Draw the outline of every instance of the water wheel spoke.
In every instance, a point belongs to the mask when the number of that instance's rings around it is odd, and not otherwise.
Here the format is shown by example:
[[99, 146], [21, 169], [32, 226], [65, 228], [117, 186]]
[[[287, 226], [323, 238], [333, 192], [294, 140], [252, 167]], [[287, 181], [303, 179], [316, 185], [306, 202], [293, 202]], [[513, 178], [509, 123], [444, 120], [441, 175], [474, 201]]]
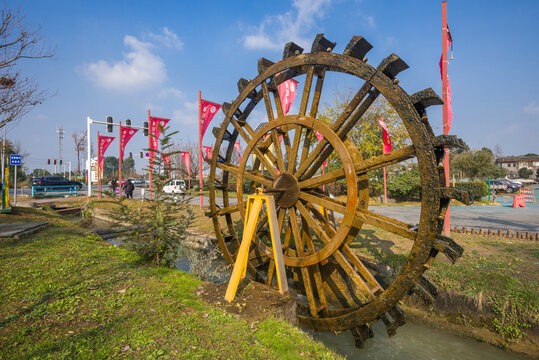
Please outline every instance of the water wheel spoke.
[[[407, 160], [415, 156], [415, 148], [410, 145], [398, 150], [396, 150], [390, 153], [377, 156], [366, 160], [358, 164], [355, 164], [354, 169], [356, 175], [359, 175], [393, 164]], [[299, 182], [300, 188], [313, 188], [328, 184], [345, 178], [344, 171], [342, 168], [334, 171], [314, 177], [308, 178]]]
[[265, 283], [266, 285], [271, 287], [272, 285], [275, 272], [275, 263], [274, 259], [270, 259], [267, 276], [266, 283]]
[[[271, 152], [267, 152], [264, 155], [262, 151], [258, 146], [253, 147], [253, 151], [258, 159], [259, 157], [270, 174], [274, 177], [278, 176], [274, 168], [273, 169], [276, 160]], [[231, 121], [234, 127], [238, 132], [238, 133], [244, 140], [248, 144], [253, 138], [248, 134], [246, 132], [240, 124], [236, 121]], [[254, 132], [251, 130], [252, 134], [250, 134], [254, 136]], [[247, 123], [246, 125], [243, 127], [247, 127]]]
[[[339, 137], [344, 140], [350, 131], [360, 119], [376, 99], [380, 93], [376, 90], [372, 90], [368, 97], [359, 107], [353, 114], [351, 118], [340, 127], [336, 132]], [[303, 175], [304, 178], [311, 178], [327, 159], [333, 150], [331, 146], [327, 146], [318, 157], [315, 156], [316, 160], [312, 162], [307, 162], [309, 167], [308, 168]], [[316, 154], [314, 150], [312, 154]]]
[[[364, 209], [358, 208], [355, 213], [355, 216], [365, 223], [371, 225], [378, 227], [382, 229], [404, 237], [413, 240], [415, 240], [417, 233], [411, 229], [412, 225], [400, 221], [393, 218], [387, 217]], [[333, 211], [344, 214], [346, 211], [346, 204], [337, 200], [322, 196], [318, 196], [310, 192], [300, 191], [300, 199], [316, 204]]]
[[[261, 184], [265, 186], [271, 187], [273, 183], [272, 179], [265, 176], [258, 172], [252, 172], [246, 171], [243, 173], [243, 177]], [[237, 175], [240, 173], [238, 166], [227, 163], [221, 163], [217, 162], [216, 167], [224, 171]]]
[[318, 316], [318, 312], [316, 304], [316, 302], [314, 294], [312, 287], [311, 280], [309, 272], [308, 267], [302, 266], [301, 271], [303, 283], [305, 290], [306, 296], [308, 300], [309, 308], [312, 317], [317, 318]]
[[293, 239], [294, 237], [295, 247], [299, 257], [303, 257], [304, 255], [304, 244], [302, 240], [301, 233], [299, 228], [298, 221], [296, 213], [295, 208], [292, 208], [289, 212], [290, 221], [289, 222], [292, 231]]
[[310, 66], [307, 71], [306, 73], [306, 77], [302, 95], [302, 97], [300, 105], [299, 114], [300, 116], [304, 116], [306, 113], [308, 103], [310, 95], [312, 84], [314, 73], [314, 66]]
[[[374, 299], [374, 294], [369, 286], [357, 272], [340, 250], [337, 250], [332, 254], [343, 269], [350, 277], [360, 292], [369, 300]], [[334, 230], [330, 228], [322, 228], [318, 222], [311, 216], [309, 211], [300, 201], [296, 205], [309, 224], [309, 225], [313, 230], [326, 244], [330, 242], [329, 234], [334, 234]]]
[[284, 159], [282, 152], [281, 145], [279, 139], [279, 135], [276, 131], [272, 131], [271, 134], [274, 146], [276, 161], [277, 159], [277, 166], [279, 170], [280, 174], [286, 171], [286, 169]]
[[288, 172], [290, 173], [294, 173], [295, 171], [297, 156], [299, 149], [302, 134], [303, 130], [301, 126], [296, 126], [294, 133], [293, 143], [292, 144], [290, 153], [288, 155]]
[[317, 80], [314, 93], [310, 111], [310, 117], [315, 118], [316, 118], [321, 97], [326, 71], [324, 67], [317, 75]]
[[266, 82], [263, 82], [261, 86], [264, 100], [268, 121], [272, 122], [275, 118], [273, 110], [273, 107], [269, 93], [268, 86]]
[[364, 222], [370, 225], [374, 226], [401, 236], [415, 241], [417, 235], [417, 231], [411, 230], [412, 225], [402, 222], [396, 219], [379, 214], [375, 213], [371, 211], [361, 209], [361, 210], [356, 211], [356, 216], [360, 217]]
[[220, 216], [226, 215], [229, 214], [236, 212], [239, 212], [240, 208], [239, 204], [235, 204], [237, 205], [233, 205], [225, 207], [220, 209], [215, 212], [215, 215]]

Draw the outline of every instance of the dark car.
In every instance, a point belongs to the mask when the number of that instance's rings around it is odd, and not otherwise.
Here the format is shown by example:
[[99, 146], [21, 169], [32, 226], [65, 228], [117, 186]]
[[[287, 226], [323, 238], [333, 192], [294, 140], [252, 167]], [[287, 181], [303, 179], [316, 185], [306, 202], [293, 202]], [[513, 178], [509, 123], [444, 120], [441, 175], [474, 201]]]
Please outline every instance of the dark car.
[[520, 190], [520, 186], [505, 179], [498, 179], [496, 181], [501, 183], [507, 185], [507, 189], [505, 190], [507, 193], [511, 193], [516, 192]]
[[59, 186], [65, 186], [66, 188], [73, 185], [77, 186], [79, 191], [82, 187], [82, 183], [75, 181], [70, 181], [63, 177], [53, 176], [47, 176], [45, 177], [34, 178], [32, 181], [32, 187], [45, 188], [48, 186], [55, 186], [55, 189], [63, 189]]

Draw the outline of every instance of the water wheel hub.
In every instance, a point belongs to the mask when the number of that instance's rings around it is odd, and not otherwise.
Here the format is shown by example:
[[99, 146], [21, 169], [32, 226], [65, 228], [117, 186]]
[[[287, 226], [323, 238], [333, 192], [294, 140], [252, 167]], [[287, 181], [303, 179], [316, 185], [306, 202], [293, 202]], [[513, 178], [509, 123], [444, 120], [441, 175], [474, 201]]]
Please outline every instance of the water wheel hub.
[[299, 184], [295, 176], [287, 173], [279, 174], [273, 183], [273, 187], [275, 192], [275, 197], [276, 205], [283, 208], [289, 208], [295, 205], [299, 198], [300, 191]]

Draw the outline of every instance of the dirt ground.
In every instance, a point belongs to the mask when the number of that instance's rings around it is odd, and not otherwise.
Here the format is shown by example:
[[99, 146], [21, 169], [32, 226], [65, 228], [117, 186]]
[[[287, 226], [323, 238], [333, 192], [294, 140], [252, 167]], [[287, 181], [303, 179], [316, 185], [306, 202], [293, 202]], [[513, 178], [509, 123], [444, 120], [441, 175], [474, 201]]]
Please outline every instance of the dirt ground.
[[208, 303], [220, 308], [236, 317], [240, 317], [248, 322], [252, 326], [260, 321], [270, 317], [279, 318], [284, 320], [293, 325], [297, 325], [296, 308], [296, 300], [287, 295], [282, 295], [275, 289], [260, 283], [246, 279], [243, 279], [240, 283], [234, 300], [230, 303], [224, 299], [228, 284], [223, 284], [219, 285], [211, 283], [206, 283], [200, 286], [197, 293], [202, 298]]

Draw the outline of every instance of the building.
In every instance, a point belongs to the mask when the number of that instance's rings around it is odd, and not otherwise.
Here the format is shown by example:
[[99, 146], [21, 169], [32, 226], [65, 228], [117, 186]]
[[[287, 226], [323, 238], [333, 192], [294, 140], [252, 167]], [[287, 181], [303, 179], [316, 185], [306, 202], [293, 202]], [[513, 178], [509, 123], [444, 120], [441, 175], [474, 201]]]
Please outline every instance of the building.
[[496, 160], [496, 164], [500, 167], [507, 169], [508, 177], [513, 178], [518, 178], [518, 170], [525, 167], [533, 171], [532, 177], [536, 177], [537, 171], [539, 168], [539, 156], [510, 156], [506, 157], [501, 157]]

